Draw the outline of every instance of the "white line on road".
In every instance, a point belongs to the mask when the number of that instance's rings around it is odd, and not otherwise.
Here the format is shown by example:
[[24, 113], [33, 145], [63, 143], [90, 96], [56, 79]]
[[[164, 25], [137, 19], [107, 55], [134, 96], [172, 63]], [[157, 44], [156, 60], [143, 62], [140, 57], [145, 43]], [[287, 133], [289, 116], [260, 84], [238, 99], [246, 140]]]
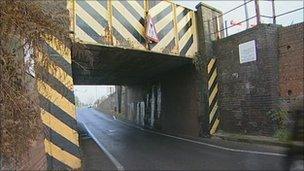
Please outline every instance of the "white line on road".
[[144, 131], [160, 135], [185, 141], [193, 143], [207, 146], [219, 149], [235, 152], [247, 153], [254, 154], [262, 155], [279, 156], [284, 157], [288, 155], [284, 154], [268, 152], [264, 152], [256, 151], [246, 150], [236, 149], [220, 146], [211, 144], [198, 141], [196, 141], [188, 139], [175, 136], [162, 133], [153, 131], [151, 130], [144, 129], [140, 127], [133, 125], [127, 123], [123, 121], [117, 119], [116, 121], [118, 121], [130, 127], [132, 127]]
[[89, 134], [94, 140], [98, 145], [110, 159], [118, 170], [119, 171], [124, 171], [124, 168], [111, 153], [103, 146], [93, 134], [88, 128], [83, 121], [82, 123], [84, 126], [86, 130]]

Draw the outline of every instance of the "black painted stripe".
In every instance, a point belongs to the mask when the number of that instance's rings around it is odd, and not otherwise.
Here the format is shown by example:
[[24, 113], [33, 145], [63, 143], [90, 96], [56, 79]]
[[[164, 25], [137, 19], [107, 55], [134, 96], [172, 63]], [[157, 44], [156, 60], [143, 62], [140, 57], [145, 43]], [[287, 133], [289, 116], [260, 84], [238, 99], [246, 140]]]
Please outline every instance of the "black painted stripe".
[[150, 0], [149, 3], [149, 5], [150, 9], [157, 5], [157, 4], [161, 2], [161, 0]]
[[117, 1], [120, 3], [133, 15], [133, 17], [137, 19], [141, 24], [142, 25], [144, 26], [145, 22], [144, 17], [143, 19], [142, 15], [139, 14], [136, 9], [135, 9], [130, 5], [128, 1], [122, 0], [124, 1]]
[[106, 10], [108, 8], [107, 4], [108, 6], [107, 0], [97, 0], [98, 3], [102, 5]]
[[142, 44], [146, 43], [145, 42], [145, 39], [133, 26], [125, 17], [128, 17], [126, 16], [124, 17], [113, 5], [113, 16], [128, 30], [130, 34], [134, 36], [137, 40], [139, 42]]
[[113, 35], [115, 38], [117, 42], [118, 40], [119, 46], [125, 46], [123, 45], [130, 46], [125, 43], [130, 43], [128, 42], [127, 42], [125, 38], [113, 27], [112, 29], [113, 33]]
[[172, 50], [175, 46], [175, 38], [173, 38], [170, 42], [165, 48], [162, 52], [163, 53], [167, 53], [167, 54], [171, 53]]
[[177, 22], [179, 22], [182, 18], [188, 14], [189, 11], [190, 13], [190, 10], [185, 8], [184, 9], [179, 15], [178, 15], [176, 19], [177, 19]]
[[158, 31], [158, 37], [160, 40], [164, 38], [174, 27], [173, 21], [170, 21], [162, 30]]
[[191, 27], [192, 25], [192, 19], [191, 19], [184, 25], [186, 26], [182, 26], [184, 27], [179, 31], [178, 35], [179, 39], [180, 40]]
[[105, 28], [108, 26], [108, 21], [93, 8], [84, 0], [80, 0], [82, 1], [77, 1], [77, 4], [80, 6], [92, 17], [100, 24]]
[[39, 66], [37, 66], [37, 67], [40, 72], [39, 71], [39, 76], [41, 76], [41, 79], [51, 87], [58, 92], [63, 96], [70, 102], [73, 104], [75, 104], [75, 101], [73, 91], [72, 91], [65, 86], [65, 85], [52, 75], [44, 68]]
[[72, 77], [72, 73], [71, 64], [66, 61], [60, 54], [47, 43], [45, 43], [47, 50], [49, 54], [50, 59], [59, 67], [67, 74]]
[[69, 115], [64, 111], [47, 99], [42, 95], [40, 94], [39, 93], [40, 107], [46, 111], [51, 114], [59, 120], [64, 123], [72, 129], [75, 130], [77, 130], [77, 124], [76, 119], [75, 119]]
[[155, 16], [153, 17], [153, 21], [156, 23], [168, 15], [172, 10], [172, 8], [170, 4], [169, 6], [164, 9]]
[[184, 57], [190, 48], [193, 42], [193, 35], [191, 35], [191, 36], [188, 40], [186, 44], [182, 49], [180, 53], [181, 56], [182, 54]]
[[102, 37], [97, 33], [83, 20], [77, 15], [76, 16], [76, 22], [78, 27], [79, 27], [87, 34], [93, 39], [97, 42], [100, 43], [105, 43], [102, 41]]
[[[218, 91], [217, 91], [213, 100], [209, 106], [208, 113], [209, 115], [210, 113], [214, 107], [217, 101], [218, 95]], [[209, 103], [209, 99], [208, 97], [208, 101]], [[211, 94], [211, 91], [210, 92]]]
[[209, 131], [211, 131], [212, 127], [214, 124], [217, 118], [219, 118], [219, 114], [218, 110], [217, 110], [212, 119], [212, 120], [209, 125]]
[[60, 161], [53, 157], [48, 154], [46, 154], [47, 162], [47, 170], [73, 170], [72, 168]]
[[62, 136], [55, 131], [50, 128], [46, 125], [44, 125], [44, 128], [47, 132], [47, 134], [45, 138], [63, 150], [80, 159], [81, 156], [80, 155], [79, 147], [78, 146], [74, 144], [66, 138]]

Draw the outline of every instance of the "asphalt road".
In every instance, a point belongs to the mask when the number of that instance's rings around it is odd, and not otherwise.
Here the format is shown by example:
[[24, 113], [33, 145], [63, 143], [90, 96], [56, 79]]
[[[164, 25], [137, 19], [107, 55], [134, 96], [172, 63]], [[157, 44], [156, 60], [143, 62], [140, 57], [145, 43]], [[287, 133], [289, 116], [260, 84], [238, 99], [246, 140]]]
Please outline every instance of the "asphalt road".
[[201, 144], [187, 141], [150, 132], [132, 127], [114, 119], [109, 115], [107, 115], [90, 108], [85, 108], [77, 111], [77, 120], [85, 125], [98, 142], [112, 157], [118, 166], [122, 166], [124, 170], [282, 170], [285, 157], [280, 155], [264, 153], [265, 148], [246, 144], [235, 144], [227, 142], [214, 142], [216, 146], [209, 140]]

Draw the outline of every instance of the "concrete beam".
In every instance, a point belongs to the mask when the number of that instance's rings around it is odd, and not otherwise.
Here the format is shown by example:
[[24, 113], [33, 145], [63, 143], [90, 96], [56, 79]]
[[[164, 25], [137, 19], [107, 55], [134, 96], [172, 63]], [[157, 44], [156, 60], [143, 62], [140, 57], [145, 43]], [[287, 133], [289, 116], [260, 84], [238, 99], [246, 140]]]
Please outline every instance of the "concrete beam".
[[78, 51], [78, 54], [74, 53], [72, 65], [74, 82], [75, 85], [125, 85], [136, 84], [148, 81], [152, 81], [165, 72], [192, 63], [192, 58], [162, 54], [160, 53], [128, 49], [116, 47], [99, 45], [85, 45], [84, 49], [80, 51], [75, 45], [74, 52]]

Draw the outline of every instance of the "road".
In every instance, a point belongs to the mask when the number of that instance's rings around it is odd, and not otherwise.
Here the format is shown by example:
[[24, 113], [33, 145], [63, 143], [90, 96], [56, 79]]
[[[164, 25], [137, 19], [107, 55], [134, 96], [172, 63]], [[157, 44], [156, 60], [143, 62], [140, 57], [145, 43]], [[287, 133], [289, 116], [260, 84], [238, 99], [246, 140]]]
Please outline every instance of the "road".
[[[282, 170], [285, 157], [280, 155], [256, 152], [264, 149], [252, 145], [244, 144], [234, 144], [231, 142], [214, 142], [217, 146], [213, 146], [211, 140], [201, 143], [196, 143], [162, 135], [136, 128], [118, 121], [107, 115], [90, 108], [84, 108], [77, 111], [77, 120], [85, 125], [86, 127], [98, 142], [109, 154], [120, 169], [129, 170]], [[229, 147], [233, 148], [231, 151]], [[245, 149], [251, 149], [248, 151]]]

